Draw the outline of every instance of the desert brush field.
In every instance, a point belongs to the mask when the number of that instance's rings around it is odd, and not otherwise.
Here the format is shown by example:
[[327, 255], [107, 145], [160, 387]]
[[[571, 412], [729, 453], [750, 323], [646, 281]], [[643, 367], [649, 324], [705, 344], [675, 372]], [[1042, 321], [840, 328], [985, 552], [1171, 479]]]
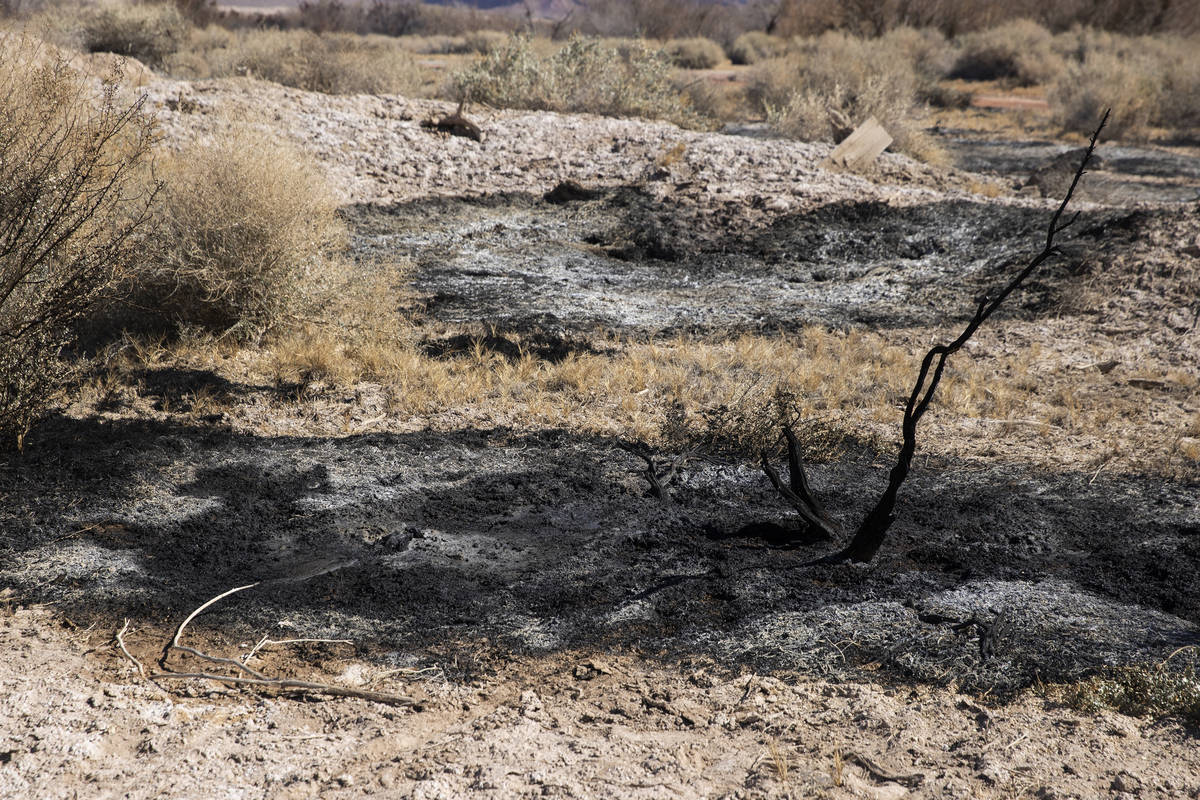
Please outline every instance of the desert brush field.
[[[1200, 46], [1174, 17], [1110, 16], [982, 18], [972, 2], [918, 20], [922, 5], [863, 4], [858, 17], [812, 2], [733, 6], [718, 14], [699, 2], [671, 6], [672, 30], [651, 30], [664, 6], [631, 0], [566, 11], [552, 3], [515, 12], [397, 3], [233, 10], [206, 3], [7, 5], [0, 45], [0, 739], [1, 797], [1200, 798]], [[846, 165], [834, 147], [870, 116], [893, 138], [882, 155]], [[846, 547], [891, 480], [897, 499], [874, 550]], [[925, 405], [913, 385], [932, 376], [936, 391]]]

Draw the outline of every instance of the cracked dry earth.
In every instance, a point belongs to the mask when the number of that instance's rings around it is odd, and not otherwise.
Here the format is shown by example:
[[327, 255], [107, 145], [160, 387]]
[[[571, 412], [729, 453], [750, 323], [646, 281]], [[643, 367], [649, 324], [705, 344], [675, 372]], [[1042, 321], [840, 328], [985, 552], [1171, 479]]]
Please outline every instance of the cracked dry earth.
[[[1200, 643], [1200, 522], [1196, 477], [1200, 225], [1182, 177], [1160, 198], [1141, 181], [1132, 206], [1116, 167], [1084, 202], [1065, 257], [1025, 290], [962, 357], [986, 360], [1037, 350], [1043, 395], [1079, 392], [1146, 409], [1132, 429], [1094, 430], [1041, 421], [980, 447], [989, 419], [933, 419], [885, 551], [870, 566], [804, 567], [822, 549], [781, 547], [735, 535], [745, 523], [785, 516], [755, 463], [716, 455], [687, 465], [665, 504], [651, 498], [620, 438], [563, 426], [521, 430], [458, 408], [427, 418], [381, 411], [370, 385], [346, 396], [349, 430], [263, 419], [271, 390], [203, 370], [159, 369], [142, 386], [164, 408], [218, 378], [236, 406], [215, 423], [160, 409], [63, 412], [30, 435], [25, 453], [0, 461], [0, 797], [868, 797], [1200, 798], [1200, 757], [1194, 719], [1074, 711], [1054, 688], [1118, 666], [1187, 669]], [[295, 142], [317, 156], [343, 194], [357, 254], [412, 261], [418, 323], [440, 330], [485, 323], [496, 341], [523, 335], [549, 360], [593, 342], [678, 336], [785, 335], [807, 325], [880, 330], [919, 349], [969, 311], [962, 302], [995, 285], [1037, 244], [1053, 202], [1010, 191], [1013, 176], [931, 168], [887, 154], [868, 176], [825, 170], [828, 147], [683, 131], [664, 124], [533, 113], [486, 112], [484, 143], [437, 137], [419, 123], [446, 107], [397, 97], [329, 98], [247, 81], [150, 84], [169, 140], [203, 134], [235, 116]], [[416, 706], [251, 692], [203, 682], [140, 678], [133, 657], [150, 670], [179, 620], [215, 594], [258, 581], [193, 621], [185, 642], [213, 654], [249, 656], [261, 672], [412, 697]], [[884, 482], [891, 455], [862, 445], [812, 468], [813, 487], [845, 521], [857, 519]], [[568, 178], [587, 191], [563, 204], [543, 197]], [[127, 658], [113, 640], [126, 619]]]

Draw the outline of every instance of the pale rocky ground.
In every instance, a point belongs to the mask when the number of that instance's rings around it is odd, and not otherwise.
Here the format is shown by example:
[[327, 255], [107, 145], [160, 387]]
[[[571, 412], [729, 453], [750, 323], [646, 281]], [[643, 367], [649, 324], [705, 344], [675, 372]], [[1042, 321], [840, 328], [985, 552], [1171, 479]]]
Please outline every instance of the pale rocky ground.
[[[1123, 448], [1177, 448], [1161, 472], [1141, 475], [1139, 452], [1105, 471], [1104, 433], [1043, 425], [979, 452], [980, 419], [930, 423], [946, 441], [913, 477], [887, 553], [869, 567], [801, 568], [814, 552], [748, 546], [716, 536], [779, 508], [754, 464], [702, 463], [681, 479], [676, 506], [654, 505], [611, 439], [558, 431], [473, 430], [468, 408], [435, 420], [388, 419], [346, 437], [265, 431], [251, 408], [218, 429], [182, 424], [167, 414], [55, 419], [0, 471], [0, 639], [0, 797], [870, 797], [1200, 798], [1200, 756], [1194, 724], [1066, 709], [1040, 681], [1071, 681], [1108, 665], [1151, 665], [1198, 643], [1196, 486], [1185, 426], [1196, 419], [1198, 229], [1192, 204], [1128, 208], [1092, 195], [1074, 256], [971, 351], [976, 359], [1041, 347], [1047, 394], [1063, 369], [1096, 372], [1086, 390], [1158, 410]], [[417, 291], [444, 295], [424, 312], [447, 325], [480, 318], [517, 331], [544, 325], [568, 339], [604, 327], [650, 337], [664, 332], [767, 331], [810, 323], [877, 326], [923, 341], [966, 293], [990, 285], [1036, 241], [1054, 201], [1008, 192], [1009, 179], [929, 167], [889, 154], [865, 177], [823, 169], [829, 147], [679, 130], [667, 124], [533, 113], [478, 111], [484, 143], [435, 135], [419, 123], [450, 108], [396, 97], [333, 98], [246, 81], [187, 83], [152, 81], [146, 87], [172, 143], [242, 120], [315, 154], [344, 198], [357, 249], [414, 260]], [[112, 639], [126, 617], [130, 650], [149, 668], [174, 624], [204, 600], [239, 583], [283, 578], [305, 568], [315, 577], [232, 599], [194, 624], [193, 641], [213, 652], [245, 654], [263, 634], [351, 641], [265, 649], [262, 670], [416, 697], [419, 711], [357, 700], [280, 697], [142, 679]], [[885, 456], [815, 466], [812, 481], [833, 507], [856, 510], [887, 468]], [[982, 655], [976, 636], [920, 619], [920, 611], [1005, 622], [996, 657]], [[551, 207], [540, 196], [568, 178], [601, 193], [595, 199]], [[1103, 375], [1091, 366], [1114, 356], [1121, 364]]]

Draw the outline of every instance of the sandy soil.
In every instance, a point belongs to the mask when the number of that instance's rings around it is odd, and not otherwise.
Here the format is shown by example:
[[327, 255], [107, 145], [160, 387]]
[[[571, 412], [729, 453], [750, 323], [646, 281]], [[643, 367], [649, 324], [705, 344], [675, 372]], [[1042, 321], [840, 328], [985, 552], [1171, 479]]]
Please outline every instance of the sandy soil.
[[[272, 391], [210, 370], [148, 369], [141, 390], [159, 406], [62, 413], [30, 435], [25, 453], [0, 462], [0, 639], [0, 795], [160, 797], [522, 797], [1200, 797], [1194, 719], [1145, 720], [1063, 707], [1057, 688], [1119, 666], [1186, 670], [1200, 645], [1200, 508], [1186, 441], [1198, 421], [1200, 232], [1194, 201], [1176, 202], [1198, 171], [1188, 162], [1162, 194], [1131, 196], [1103, 189], [1086, 196], [1066, 254], [981, 335], [969, 358], [997, 358], [1038, 348], [1044, 391], [1082, 390], [1150, 410], [1131, 433], [1038, 424], [980, 448], [983, 420], [936, 420], [885, 551], [871, 566], [804, 567], [827, 546], [782, 546], [743, 527], [788, 516], [753, 462], [709, 457], [685, 467], [666, 504], [652, 498], [619, 437], [473, 423], [470, 408], [432, 418], [389, 417], [372, 385], [328, 401], [361, 427], [335, 436], [318, 421], [269, 420]], [[828, 147], [682, 131], [659, 123], [506, 112], [481, 114], [485, 142], [438, 136], [419, 124], [446, 107], [402, 98], [330, 98], [244, 81], [150, 85], [168, 136], [181, 141], [242, 117], [315, 153], [343, 193], [358, 256], [412, 260], [417, 301], [410, 312], [431, 331], [475, 325], [544, 342], [548, 360], [603, 335], [636, 338], [787, 332], [807, 324], [888, 330], [900, 341], [922, 342], [971, 311], [961, 301], [993, 286], [1035, 245], [1055, 201], [1017, 191], [1013, 173], [932, 168], [889, 154], [866, 176], [824, 169]], [[150, 670], [174, 625], [209, 597], [259, 580], [192, 623], [188, 642], [274, 674], [413, 696], [416, 708], [235, 690], [204, 681], [144, 680], [112, 638], [127, 618], [129, 652]], [[857, 518], [884, 480], [891, 456], [864, 444], [812, 469], [813, 488], [847, 521]], [[215, 385], [238, 402], [229, 416], [205, 422], [170, 412], [186, 392]], [[1109, 185], [1126, 185], [1183, 157], [1166, 151], [1129, 159], [1115, 152]], [[559, 204], [544, 195], [569, 178], [588, 191]], [[1095, 461], [1113, 442], [1148, 453]], [[333, 640], [253, 649], [262, 638]]]

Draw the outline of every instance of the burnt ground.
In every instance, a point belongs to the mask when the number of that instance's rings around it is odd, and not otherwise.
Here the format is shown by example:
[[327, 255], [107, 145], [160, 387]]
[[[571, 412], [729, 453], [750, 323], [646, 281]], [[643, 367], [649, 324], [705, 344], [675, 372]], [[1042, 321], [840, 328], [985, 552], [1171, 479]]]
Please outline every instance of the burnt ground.
[[[1030, 704], [1030, 687], [1078, 680], [1118, 666], [1195, 665], [1200, 636], [1200, 509], [1193, 471], [1180, 477], [993, 458], [995, 449], [935, 451], [919, 458], [885, 549], [872, 565], [808, 566], [834, 545], [786, 546], [743, 534], [746, 524], [789, 520], [754, 461], [705, 453], [685, 466], [668, 503], [652, 498], [622, 440], [569, 430], [420, 426], [342, 437], [266, 433], [165, 413], [153, 415], [57, 415], [30, 435], [24, 453], [0, 460], [0, 583], [21, 606], [42, 606], [92, 635], [92, 666], [118, 685], [90, 706], [167, 703], [141, 687], [101, 634], [131, 619], [144, 659], [184, 615], [221, 591], [257, 580], [263, 585], [228, 599], [193, 624], [199, 641], [241, 649], [261, 635], [349, 640], [351, 653], [323, 644], [304, 664], [347, 679], [347, 666], [405, 676], [405, 690], [426, 696], [435, 729], [479, 742], [435, 769], [421, 748], [386, 774], [355, 760], [348, 778], [279, 758], [296, 780], [261, 791], [269, 797], [323, 790], [348, 796], [393, 787], [400, 796], [514, 796], [566, 785], [565, 796], [661, 796], [664, 790], [718, 796], [888, 796], [1051, 791], [1054, 797], [1125, 791], [1109, 751], [1097, 745], [1061, 794], [1055, 759], [1034, 766], [1028, 783], [984, 747], [953, 769], [939, 761], [954, 743], [938, 738], [961, 723], [982, 736], [980, 697]], [[889, 156], [873, 182], [804, 166], [838, 192], [781, 204], [701, 165], [595, 178], [592, 197], [562, 204], [542, 198], [555, 182], [540, 173], [529, 192], [484, 186], [347, 205], [356, 255], [363, 260], [411, 260], [417, 299], [408, 310], [419, 325], [470, 332], [426, 338], [427, 356], [451, 358], [484, 328], [498, 349], [517, 333], [548, 361], [607, 339], [787, 332], [809, 325], [893, 331], [901, 341], [965, 318], [974, 296], [999, 284], [1040, 242], [1052, 205], [1046, 200], [967, 194], [962, 175], [936, 178]], [[1065, 358], [1083, 358], [1099, 338], [1140, 366], [1196, 376], [1199, 243], [1195, 204], [1089, 204], [1064, 242], [1066, 253], [989, 324], [1019, 328]], [[789, 789], [787, 761], [769, 778], [763, 748], [781, 747], [801, 759], [809, 696], [847, 697], [837, 719], [875, 719], [862, 703], [942, 716], [925, 749], [896, 750], [896, 716], [881, 753], [940, 776], [920, 785], [867, 771], [846, 785], [808, 763]], [[884, 484], [892, 455], [864, 442], [811, 469], [814, 489], [850, 528]], [[188, 387], [212, 386], [234, 402], [254, 403], [272, 387], [243, 384], [213, 371], [171, 367], [145, 372], [139, 386], [169, 410]], [[696, 741], [742, 753], [735, 765], [707, 749], [698, 762], [723, 764], [717, 776], [650, 761], [662, 738], [623, 750], [611, 741], [651, 730], [696, 731]], [[1154, 757], [1139, 767], [1145, 796], [1175, 796], [1198, 788], [1161, 753], [1187, 751], [1190, 728], [1144, 729]], [[578, 751], [554, 739], [545, 763], [511, 742], [575, 729], [598, 724], [584, 747], [607, 747], [625, 777], [596, 776], [564, 754]], [[383, 715], [341, 700], [320, 731], [368, 729], [434, 742], [419, 715]], [[37, 771], [78, 779], [79, 769], [10, 733], [4, 761], [26, 765], [5, 785], [29, 791]], [[749, 164], [769, 163], [781, 146], [707, 135], [689, 146], [716, 160], [730, 147]], [[129, 775], [158, 749], [191, 759], [189, 747], [147, 737], [94, 774]], [[599, 709], [583, 710], [575, 680], [616, 673], [630, 676]], [[209, 764], [190, 779], [163, 772], [175, 792], [200, 796], [238, 772]], [[745, 675], [788, 695], [787, 723], [743, 704], [758, 696]], [[243, 696], [192, 687], [202, 703], [240, 703]], [[1196, 397], [1184, 389], [1166, 399], [1196, 419]], [[275, 699], [249, 713], [269, 730]], [[277, 739], [246, 734], [234, 750]], [[529, 118], [511, 114], [496, 125], [527, 126]], [[663, 705], [670, 724], [645, 714]], [[1030, 433], [1023, 447], [1049, 446]], [[843, 745], [822, 743], [822, 759]], [[489, 763], [516, 770], [484, 774]]]

